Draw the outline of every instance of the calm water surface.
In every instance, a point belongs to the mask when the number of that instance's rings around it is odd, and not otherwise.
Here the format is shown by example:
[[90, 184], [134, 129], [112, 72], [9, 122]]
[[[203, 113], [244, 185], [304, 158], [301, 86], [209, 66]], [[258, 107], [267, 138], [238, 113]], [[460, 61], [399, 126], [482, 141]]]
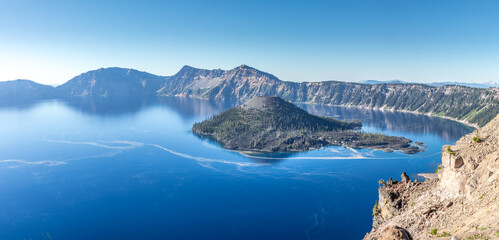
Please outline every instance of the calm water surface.
[[0, 239], [289, 239], [361, 239], [371, 228], [372, 208], [377, 198], [378, 179], [400, 176], [404, 170], [413, 178], [418, 172], [433, 172], [440, 161], [442, 145], [453, 143], [463, 135], [471, 132], [472, 128], [452, 121], [414, 114], [314, 105], [299, 105], [312, 113], [346, 119], [357, 119], [363, 122], [365, 131], [378, 132], [405, 137], [426, 143], [428, 147], [427, 151], [414, 155], [368, 150], [358, 150], [335, 147], [295, 154], [262, 154], [250, 155], [224, 150], [216, 143], [196, 137], [190, 130], [192, 124], [227, 109], [229, 105], [183, 98], [157, 98], [151, 99], [94, 99], [48, 100], [19, 103], [0, 103]]

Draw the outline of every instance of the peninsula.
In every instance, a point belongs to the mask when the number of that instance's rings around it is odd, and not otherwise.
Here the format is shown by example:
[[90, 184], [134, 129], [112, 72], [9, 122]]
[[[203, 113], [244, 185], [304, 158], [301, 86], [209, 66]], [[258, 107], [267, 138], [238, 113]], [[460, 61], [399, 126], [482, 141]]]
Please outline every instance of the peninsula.
[[199, 135], [212, 137], [229, 149], [268, 152], [284, 152], [305, 151], [331, 145], [342, 146], [354, 148], [367, 148], [384, 150], [388, 151], [399, 150], [410, 154], [422, 151], [419, 147], [411, 145], [411, 140], [401, 137], [397, 137], [354, 131], [361, 128], [362, 124], [358, 121], [342, 121], [331, 118], [312, 115], [300, 108], [278, 97], [254, 97], [240, 106], [233, 108], [199, 123], [195, 123], [192, 128], [193, 132]]

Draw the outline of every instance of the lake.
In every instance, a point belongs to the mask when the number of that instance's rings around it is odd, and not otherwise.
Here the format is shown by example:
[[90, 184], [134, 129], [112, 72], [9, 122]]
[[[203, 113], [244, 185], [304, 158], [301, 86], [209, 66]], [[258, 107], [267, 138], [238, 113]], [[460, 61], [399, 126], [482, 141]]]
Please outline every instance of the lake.
[[0, 239], [260, 239], [360, 239], [371, 229], [372, 208], [378, 198], [378, 179], [399, 178], [402, 172], [407, 172], [412, 179], [420, 172], [434, 172], [440, 162], [442, 145], [451, 144], [474, 129], [456, 122], [423, 115], [352, 108], [298, 104], [311, 113], [349, 120], [357, 119], [363, 122], [363, 131], [400, 136], [425, 143], [428, 147], [425, 152], [409, 155], [398, 152], [388, 153], [382, 151], [349, 149], [342, 147], [332, 147], [300, 153], [252, 154], [225, 150], [215, 142], [195, 136], [190, 130], [192, 124], [232, 107], [226, 104], [185, 98], [164, 97], [160, 98], [91, 98], [3, 102], [0, 106]]

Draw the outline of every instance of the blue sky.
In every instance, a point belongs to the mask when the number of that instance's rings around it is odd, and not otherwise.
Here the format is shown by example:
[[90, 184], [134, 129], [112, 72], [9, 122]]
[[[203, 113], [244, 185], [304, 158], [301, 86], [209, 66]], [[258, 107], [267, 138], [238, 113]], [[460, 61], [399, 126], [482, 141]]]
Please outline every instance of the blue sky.
[[355, 81], [369, 79], [389, 80], [396, 79], [418, 82], [451, 81], [481, 82], [499, 79], [499, 1], [411, 0], [273, 1], [189, 1], [108, 1], [0, 0], [0, 80], [23, 78], [51, 84], [62, 83], [83, 72], [103, 67], [115, 66], [138, 69], [161, 75], [173, 75], [184, 65], [212, 69], [217, 68], [228, 69], [245, 64], [273, 74], [284, 80], [295, 81], [313, 81], [334, 80]]

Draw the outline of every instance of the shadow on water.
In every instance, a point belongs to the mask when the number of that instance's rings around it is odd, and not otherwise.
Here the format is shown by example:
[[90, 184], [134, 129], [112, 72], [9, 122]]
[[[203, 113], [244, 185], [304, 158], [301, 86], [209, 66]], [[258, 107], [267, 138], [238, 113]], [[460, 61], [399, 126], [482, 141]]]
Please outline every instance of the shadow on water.
[[41, 98], [10, 98], [0, 97], [0, 109], [4, 109], [23, 110], [27, 110], [32, 108], [38, 104], [44, 101], [51, 101], [51, 99]]
[[194, 98], [182, 97], [157, 97], [157, 100], [160, 106], [168, 108], [176, 112], [184, 119], [191, 119], [200, 116], [210, 116], [215, 115], [230, 108], [235, 106], [235, 104], [225, 102], [204, 100]]
[[234, 104], [222, 102], [202, 100], [193, 98], [183, 97], [169, 97], [165, 96], [157, 97], [143, 97], [140, 96], [136, 97], [78, 97], [51, 99], [32, 98], [28, 99], [0, 99], [0, 109], [7, 109], [26, 110], [43, 103], [54, 101], [60, 102], [73, 109], [85, 114], [99, 116], [116, 117], [136, 114], [144, 110], [155, 107], [166, 108], [176, 112], [185, 120], [194, 118], [200, 116], [207, 116], [214, 115], [232, 107]]
[[[230, 150], [226, 151], [231, 151], [244, 156], [249, 159], [255, 162], [265, 164], [275, 164], [280, 162], [288, 158], [298, 154], [297, 152], [278, 152], [274, 153], [262, 152], [250, 151]], [[197, 134], [191, 131], [192, 135], [202, 140], [206, 141], [210, 144], [214, 146], [219, 148], [224, 149], [223, 143], [219, 142], [210, 136], [206, 136]]]
[[87, 114], [103, 116], [116, 116], [134, 114], [147, 109], [155, 107], [167, 108], [174, 111], [180, 115], [184, 120], [193, 118], [198, 116], [213, 115], [218, 113], [226, 109], [230, 108], [230, 105], [224, 103], [212, 101], [207, 101], [198, 99], [183, 97], [99, 97], [91, 97], [87, 98], [78, 98], [62, 99], [66, 104], [72, 108]]

